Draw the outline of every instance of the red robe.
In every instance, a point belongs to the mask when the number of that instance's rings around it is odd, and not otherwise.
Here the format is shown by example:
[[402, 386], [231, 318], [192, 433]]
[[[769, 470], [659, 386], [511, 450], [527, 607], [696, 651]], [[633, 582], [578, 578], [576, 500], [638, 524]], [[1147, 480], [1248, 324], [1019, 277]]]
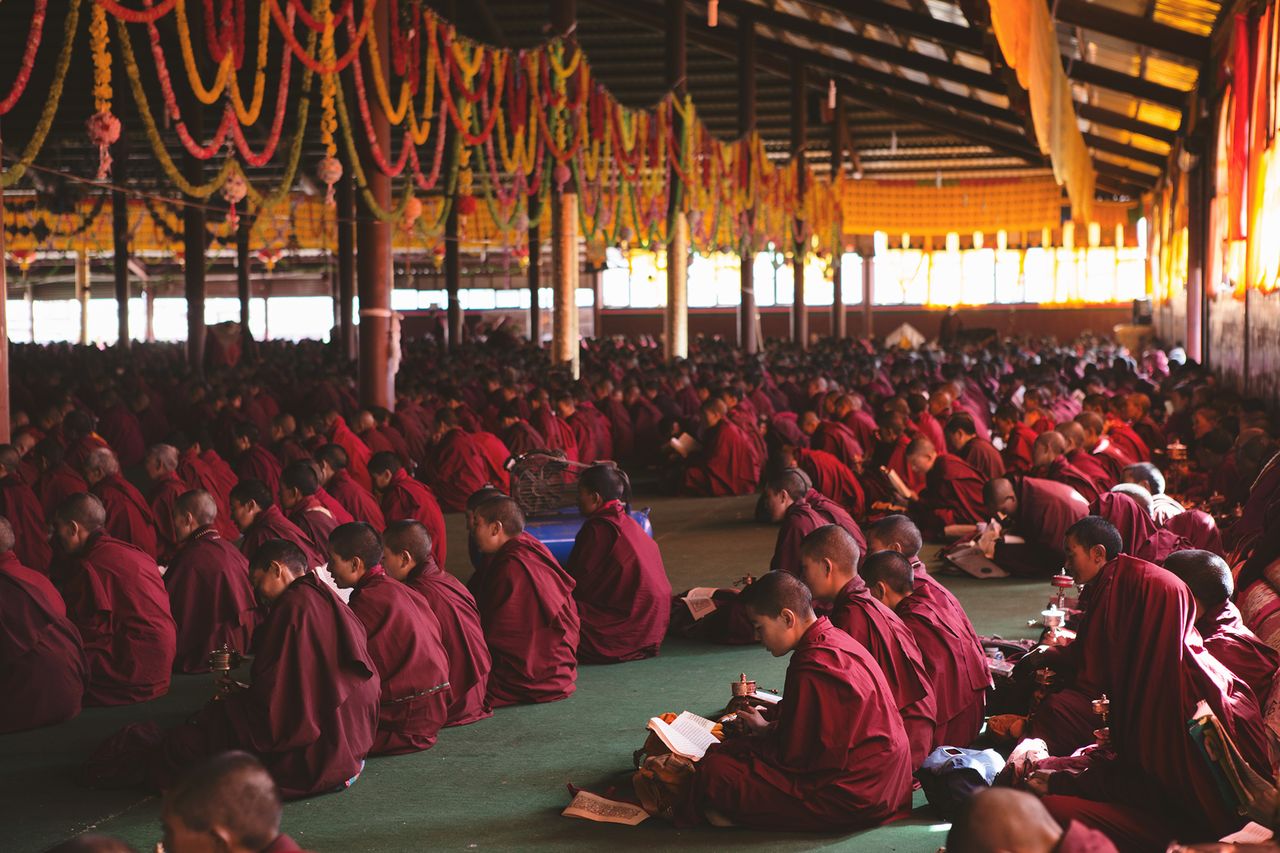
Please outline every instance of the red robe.
[[[371, 455], [381, 452], [390, 452], [399, 456], [394, 443], [384, 434], [374, 428], [355, 434], [368, 448]], [[402, 458], [401, 463], [407, 466], [410, 462]]]
[[590, 463], [607, 458], [599, 439], [598, 430], [591, 418], [580, 409], [563, 420], [573, 433], [574, 441], [578, 449], [579, 460], [585, 463]]
[[372, 454], [368, 447], [349, 428], [343, 418], [338, 416], [330, 431], [329, 440], [343, 448], [349, 458], [347, 470], [356, 483], [368, 490], [372, 490], [372, 481], [367, 467]]
[[919, 414], [915, 419], [916, 428], [919, 434], [929, 439], [940, 453], [947, 447], [942, 427], [938, 420], [926, 409]]
[[381, 503], [384, 517], [390, 521], [411, 519], [420, 522], [426, 529], [431, 538], [432, 546], [432, 555], [438, 566], [446, 565], [447, 543], [446, 530], [441, 507], [431, 489], [411, 477], [402, 469], [394, 474], [387, 488], [382, 492]]
[[449, 431], [429, 450], [426, 468], [428, 484], [444, 510], [451, 512], [460, 512], [465, 510], [467, 499], [490, 482], [490, 462], [473, 436], [458, 427]]
[[1138, 462], [1149, 462], [1151, 458], [1151, 450], [1147, 444], [1132, 427], [1123, 422], [1113, 419], [1107, 421], [1106, 430], [1107, 437], [1113, 445], [1126, 455]]
[[157, 560], [162, 565], [168, 565], [177, 551], [177, 537], [173, 523], [173, 512], [177, 499], [190, 490], [187, 486], [174, 472], [169, 472], [166, 476], [154, 483], [149, 498], [149, 504], [157, 533], [158, 551]]
[[72, 560], [63, 589], [68, 615], [81, 634], [89, 667], [89, 680], [84, 699], [86, 705], [119, 705], [145, 701], [161, 696], [168, 692], [176, 647], [176, 627], [170, 612], [169, 599], [154, 559], [134, 546], [98, 532], [91, 539], [83, 553]]
[[449, 697], [446, 726], [463, 725], [491, 716], [492, 711], [486, 700], [489, 674], [493, 665], [475, 599], [469, 589], [452, 575], [444, 571], [429, 557], [427, 561], [413, 569], [405, 580], [406, 585], [424, 597], [434, 612], [441, 630], [442, 641], [449, 660]]
[[683, 491], [687, 494], [705, 497], [749, 494], [755, 490], [759, 477], [759, 469], [754, 463], [754, 452], [748, 440], [737, 426], [724, 419], [703, 436], [703, 450], [688, 459]]
[[1124, 469], [1136, 461], [1118, 446], [1110, 442], [1108, 438], [1103, 438], [1097, 447], [1093, 450], [1091, 455], [1102, 463], [1108, 474], [1109, 478], [1108, 488], [1124, 480]]
[[883, 466], [897, 474], [911, 490], [918, 492], [925, 487], [926, 479], [918, 474], [906, 463], [906, 450], [912, 440], [910, 436], [905, 434], [900, 436], [895, 445], [890, 449], [887, 460]]
[[533, 451], [547, 448], [546, 440], [527, 422], [521, 420], [514, 423], [503, 431], [500, 437], [509, 450], [512, 456], [518, 457]]
[[366, 522], [379, 531], [386, 529], [386, 521], [378, 502], [369, 489], [360, 485], [344, 469], [336, 472], [325, 486], [325, 491], [346, 510], [353, 520]]
[[810, 476], [815, 490], [842, 506], [854, 517], [861, 517], [866, 509], [866, 495], [859, 480], [850, 468], [833, 455], [825, 451], [796, 448], [795, 453], [797, 465]]
[[948, 524], [979, 524], [987, 518], [983, 495], [984, 477], [962, 460], [950, 454], [940, 452], [927, 476], [925, 487], [920, 494], [920, 500], [912, 505], [912, 514], [924, 534], [941, 539]]
[[[314, 495], [320, 505], [329, 510], [338, 525], [349, 523], [355, 520], [348, 510], [323, 488], [319, 487]], [[383, 528], [375, 528], [380, 530]]]
[[569, 461], [579, 461], [580, 455], [579, 448], [572, 428], [549, 410], [547, 406], [541, 406], [533, 411], [530, 422], [533, 427], [545, 441], [545, 450], [562, 450]]
[[1054, 460], [1042, 471], [1036, 471], [1042, 474], [1043, 478], [1063, 484], [1072, 488], [1091, 504], [1106, 490], [1099, 482], [1068, 461], [1067, 456], [1061, 456]]
[[506, 468], [506, 462], [511, 457], [512, 453], [499, 437], [490, 432], [480, 431], [473, 435], [474, 440], [489, 464], [489, 482], [504, 492], [508, 491], [510, 487], [509, 473]]
[[672, 591], [657, 543], [643, 531], [619, 501], [611, 501], [586, 519], [579, 531], [565, 569], [575, 580], [574, 594], [580, 619], [580, 638], [578, 660], [583, 663], [613, 663], [657, 656], [669, 623]]
[[0, 478], [0, 515], [7, 519], [13, 527], [15, 537], [14, 552], [22, 564], [48, 574], [52, 556], [52, 550], [49, 540], [49, 529], [43, 509], [33, 490], [16, 473]]
[[269, 493], [274, 498], [278, 498], [282, 468], [278, 459], [265, 447], [256, 444], [243, 451], [236, 459], [235, 471], [239, 480], [257, 479], [264, 483]]
[[106, 511], [106, 532], [114, 538], [130, 543], [154, 558], [159, 556], [158, 531], [150, 505], [135, 487], [117, 473], [105, 477], [92, 487], [92, 492], [102, 503]]
[[1000, 453], [990, 442], [978, 437], [973, 437], [956, 455], [981, 474], [986, 481], [1004, 476], [1005, 472], [1005, 464]]
[[64, 463], [61, 464], [42, 475], [37, 482], [36, 489], [46, 518], [52, 518], [60, 505], [68, 498], [76, 494], [88, 493], [89, 487], [81, 475]]
[[488, 685], [488, 701], [494, 708], [523, 703], [558, 701], [575, 692], [580, 621], [573, 596], [574, 582], [542, 543], [523, 532], [490, 557], [489, 562], [471, 581], [493, 663]]
[[260, 512], [248, 529], [244, 531], [239, 543], [239, 549], [251, 563], [258, 548], [271, 539], [283, 539], [294, 543], [302, 550], [308, 561], [309, 568], [315, 568], [328, 563], [327, 549], [324, 553], [317, 550], [305, 533], [285, 517], [278, 506], [274, 505]]
[[990, 682], [985, 653], [972, 634], [972, 628], [967, 619], [962, 624], [954, 614], [934, 593], [933, 586], [918, 586], [894, 610], [915, 637], [933, 688], [937, 705], [937, 726], [935, 743], [967, 748], [977, 736], [984, 720], [986, 692]]
[[1082, 449], [1078, 448], [1065, 454], [1065, 462], [1075, 468], [1094, 483], [1099, 492], [1108, 490], [1120, 481], [1113, 478], [1113, 473], [1098, 458]]
[[1190, 548], [1191, 544], [1171, 530], [1159, 529], [1145, 510], [1131, 497], [1122, 493], [1108, 492], [1102, 495], [1091, 506], [1091, 512], [1111, 522], [1118, 530], [1125, 546], [1124, 553], [1160, 565], [1171, 553]]
[[810, 448], [814, 450], [825, 451], [833, 455], [851, 469], [855, 469], [859, 464], [864, 454], [864, 448], [859, 442], [853, 429], [838, 421], [821, 421], [810, 438]]
[[1206, 650], [1252, 690], [1260, 706], [1265, 708], [1270, 697], [1274, 681], [1280, 666], [1280, 653], [1265, 643], [1244, 625], [1237, 606], [1229, 601], [1216, 611], [1201, 615], [1196, 624]]
[[1024, 476], [1016, 486], [1018, 502], [1017, 514], [1004, 522], [1004, 531], [1023, 540], [1022, 544], [1003, 541], [997, 543], [994, 561], [1009, 573], [1022, 577], [1042, 577], [1055, 574], [1062, 565], [1065, 554], [1063, 541], [1068, 528], [1089, 513], [1089, 504], [1076, 490], [1061, 482]]
[[803, 569], [800, 558], [800, 544], [807, 535], [820, 527], [830, 524], [840, 526], [850, 534], [858, 545], [859, 553], [865, 557], [867, 549], [865, 537], [859, 526], [843, 508], [817, 491], [811, 489], [801, 500], [795, 501], [788, 507], [782, 519], [770, 565], [770, 571], [785, 571], [803, 580]]
[[80, 711], [88, 670], [79, 632], [68, 618], [62, 598], [44, 575], [20, 564], [13, 551], [0, 553], [0, 694], [6, 698], [0, 704], [0, 734], [57, 724], [75, 717]]
[[860, 447], [866, 451], [875, 446], [877, 442], [876, 435], [877, 427], [874, 417], [864, 409], [850, 411], [841, 421], [852, 430], [855, 439]]
[[302, 498], [289, 512], [287, 518], [305, 535], [315, 551], [325, 556], [327, 561], [329, 535], [340, 523], [335, 515], [319, 501], [315, 494]]
[[213, 449], [209, 448], [201, 453], [200, 458], [206, 465], [219, 485], [220, 492], [229, 497], [230, 492], [238, 482], [238, 478], [231, 466]]
[[147, 445], [138, 420], [132, 411], [122, 404], [118, 404], [111, 409], [103, 413], [96, 426], [96, 430], [113, 449], [122, 467], [128, 468], [141, 464], [146, 454]]
[[218, 515], [216, 525], [223, 536], [233, 540], [239, 538], [240, 534], [230, 516], [229, 493], [236, 483], [233, 476], [229, 484], [218, 474], [192, 449], [188, 449], [180, 458], [177, 474], [191, 490], [199, 489], [208, 492], [215, 500]]
[[350, 596], [350, 607], [366, 629], [369, 655], [381, 680], [381, 696], [377, 732], [370, 753], [375, 755], [402, 754], [427, 749], [436, 742], [438, 732], [448, 718], [450, 665], [447, 652], [442, 642], [440, 625], [428, 601], [407, 586], [390, 578], [380, 566], [375, 566], [357, 583]]
[[1032, 459], [1032, 449], [1038, 433], [1022, 422], [1016, 421], [1006, 441], [1002, 455], [1006, 472], [1029, 472], [1033, 466]]
[[262, 617], [248, 575], [248, 561], [231, 542], [221, 536], [213, 526], [197, 529], [181, 546], [162, 579], [168, 592], [170, 609], [177, 627], [177, 651], [174, 663], [174, 671], [189, 673], [209, 671], [207, 660], [209, 653], [225, 644], [232, 649], [246, 654], [250, 652], [253, 632]]
[[856, 575], [840, 592], [833, 603], [830, 619], [835, 626], [845, 631], [866, 648], [883, 672], [901, 717], [910, 746], [912, 770], [917, 769], [932, 749], [939, 745], [935, 739], [937, 708], [932, 685], [914, 636], [897, 615], [870, 595], [861, 577]]
[[789, 662], [783, 697], [776, 709], [777, 722], [761, 736], [734, 738], [710, 748], [698, 766], [686, 813], [712, 808], [741, 825], [773, 831], [847, 831], [876, 826], [905, 813], [910, 807], [912, 782], [910, 746], [891, 691], [880, 668], [868, 651], [822, 616], [802, 637]]

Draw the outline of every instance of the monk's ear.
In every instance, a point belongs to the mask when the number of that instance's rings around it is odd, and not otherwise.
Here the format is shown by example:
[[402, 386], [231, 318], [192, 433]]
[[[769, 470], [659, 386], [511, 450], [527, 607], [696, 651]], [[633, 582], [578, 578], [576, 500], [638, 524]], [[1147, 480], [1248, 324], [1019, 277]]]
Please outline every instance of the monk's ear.
[[782, 622], [785, 628], [790, 629], [796, 624], [796, 617], [794, 612], [787, 608], [783, 608], [779, 614], [779, 618]]
[[824, 558], [823, 561], [825, 572], [825, 577], [830, 577], [834, 571], [834, 566], [832, 560], [829, 558]]

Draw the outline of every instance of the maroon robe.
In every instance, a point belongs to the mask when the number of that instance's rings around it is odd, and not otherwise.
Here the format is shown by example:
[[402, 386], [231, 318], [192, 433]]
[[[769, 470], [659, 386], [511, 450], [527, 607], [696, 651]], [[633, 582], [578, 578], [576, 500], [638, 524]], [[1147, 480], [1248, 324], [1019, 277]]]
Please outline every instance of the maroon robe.
[[575, 690], [580, 621], [573, 596], [574, 582], [542, 543], [524, 532], [505, 544], [471, 582], [493, 662], [488, 685], [488, 702], [494, 707], [533, 702], [550, 702], [569, 697]]
[[325, 490], [354, 520], [364, 522], [381, 531], [386, 528], [386, 521], [377, 500], [368, 489], [358, 484], [345, 469], [337, 471], [325, 485]]
[[513, 457], [518, 457], [533, 451], [546, 449], [546, 443], [542, 436], [526, 421], [520, 420], [515, 422], [509, 427], [503, 430], [500, 437]]
[[1201, 615], [1196, 624], [1206, 650], [1252, 690], [1260, 707], [1265, 708], [1271, 695], [1272, 687], [1280, 665], [1280, 653], [1265, 643], [1244, 625], [1237, 606], [1229, 601], [1215, 611]]
[[68, 618], [62, 598], [44, 575], [22, 565], [13, 551], [0, 553], [0, 694], [6, 698], [0, 704], [0, 734], [57, 724], [75, 717], [80, 712], [88, 671], [79, 632]]
[[134, 546], [100, 532], [93, 535], [82, 554], [72, 560], [63, 589], [68, 615], [81, 634], [90, 671], [84, 699], [85, 705], [119, 705], [145, 701], [161, 696], [168, 692], [176, 647], [176, 630], [162, 578], [154, 559]]
[[91, 491], [102, 503], [106, 511], [105, 532], [114, 538], [130, 543], [154, 558], [159, 556], [159, 535], [151, 507], [136, 488], [119, 474], [111, 474], [94, 484]]
[[926, 486], [926, 478], [916, 473], [908, 464], [906, 460], [906, 450], [913, 438], [903, 433], [892, 447], [888, 448], [887, 459], [884, 464], [886, 468], [897, 473], [906, 485], [915, 492], [921, 491]]
[[215, 500], [218, 515], [216, 525], [223, 536], [234, 540], [240, 535], [230, 515], [229, 502], [229, 492], [236, 484], [234, 477], [227, 483], [223, 477], [215, 472], [191, 447], [180, 458], [177, 474], [191, 490], [203, 490], [209, 493]]
[[122, 404], [118, 404], [111, 409], [103, 413], [96, 426], [96, 430], [114, 451], [121, 465], [127, 468], [141, 464], [146, 454], [146, 441], [137, 418], [131, 410]]
[[984, 720], [986, 693], [990, 680], [984, 650], [974, 637], [967, 617], [962, 623], [947, 605], [936, 595], [931, 585], [917, 586], [894, 610], [915, 637], [938, 704], [935, 743], [967, 748], [977, 736]]
[[1092, 514], [1100, 516], [1113, 524], [1119, 532], [1125, 545], [1124, 553], [1129, 554], [1139, 559], [1161, 564], [1172, 553], [1192, 547], [1190, 543], [1172, 531], [1157, 528], [1149, 515], [1131, 496], [1120, 493], [1108, 492], [1100, 496], [1091, 507]]
[[338, 525], [349, 523], [355, 520], [348, 510], [322, 487], [318, 487], [314, 495], [319, 504], [329, 511]]
[[[490, 482], [490, 463], [473, 436], [459, 428], [452, 428], [429, 450], [426, 468], [426, 480], [443, 510], [451, 512], [465, 511], [467, 498]], [[389, 516], [390, 520], [396, 520], [395, 516]], [[383, 514], [387, 514], [386, 505]]]
[[562, 450], [569, 461], [579, 461], [580, 455], [579, 448], [572, 428], [544, 405], [534, 410], [530, 422], [533, 427], [544, 439], [546, 450]]
[[776, 708], [777, 723], [760, 736], [734, 738], [710, 748], [699, 764], [686, 814], [712, 808], [738, 824], [773, 831], [847, 831], [879, 825], [909, 810], [912, 784], [910, 747], [893, 696], [878, 665], [868, 651], [822, 616], [806, 632], [793, 653], [788, 666], [783, 698]]
[[672, 591], [657, 543], [647, 535], [619, 501], [611, 501], [583, 522], [564, 570], [575, 580], [574, 593], [580, 619], [579, 661], [583, 663], [613, 663], [657, 656], [669, 623]]
[[984, 477], [962, 460], [950, 454], [940, 452], [927, 476], [924, 489], [920, 493], [920, 499], [912, 504], [911, 513], [922, 531], [933, 538], [942, 538], [946, 526], [956, 524], [978, 524], [987, 518], [983, 496]]
[[1005, 441], [1005, 446], [1002, 455], [1006, 472], [1023, 472], [1030, 471], [1032, 467], [1032, 451], [1037, 433], [1023, 422], [1017, 420], [1014, 424], [1009, 436]]
[[606, 459], [605, 449], [600, 442], [599, 431], [594, 422], [585, 412], [580, 409], [563, 420], [572, 431], [578, 450], [579, 460], [585, 463]]
[[381, 452], [390, 452], [400, 458], [403, 465], [409, 465], [410, 461], [400, 457], [395, 444], [384, 434], [375, 427], [355, 434], [368, 448], [371, 455]]
[[1004, 476], [1005, 472], [1005, 464], [1000, 453], [989, 441], [976, 436], [967, 442], [956, 455], [977, 471], [988, 481]]
[[328, 556], [328, 536], [341, 523], [335, 515], [321, 503], [315, 494], [303, 497], [289, 512], [287, 517], [307, 538], [316, 552]]
[[80, 474], [63, 462], [40, 476], [35, 487], [46, 519], [52, 518], [57, 509], [65, 500], [73, 495], [87, 493], [90, 489]]
[[489, 483], [506, 492], [510, 486], [509, 474], [506, 468], [506, 464], [512, 453], [499, 437], [490, 432], [480, 431], [474, 434], [474, 440], [489, 464]]
[[859, 442], [854, 431], [842, 422], [825, 420], [820, 422], [810, 438], [809, 449], [825, 451], [833, 455], [851, 469], [855, 469], [859, 465], [863, 455], [863, 447]]
[[726, 417], [739, 428], [750, 444], [754, 457], [754, 464], [758, 470], [764, 463], [768, 454], [767, 448], [763, 437], [760, 432], [758, 419], [753, 410], [749, 410], [741, 404], [728, 410]]
[[750, 494], [756, 487], [759, 477], [759, 469], [754, 463], [754, 452], [748, 440], [737, 426], [726, 420], [722, 420], [703, 436], [703, 450], [689, 458], [684, 480], [683, 493], [705, 497]]
[[797, 466], [808, 474], [813, 484], [814, 489], [844, 507], [852, 516], [861, 517], [866, 509], [866, 495], [859, 480], [850, 468], [833, 455], [824, 451], [796, 447], [795, 452]]
[[200, 458], [205, 464], [219, 485], [220, 493], [229, 497], [230, 492], [238, 484], [238, 478], [231, 466], [213, 449], [209, 448], [201, 453]]
[[225, 645], [244, 654], [250, 653], [253, 633], [262, 616], [249, 581], [249, 562], [231, 542], [222, 537], [213, 525], [197, 529], [181, 546], [164, 574], [163, 583], [168, 592], [170, 609], [177, 627], [177, 651], [174, 663], [174, 671], [188, 673], [209, 671], [207, 659], [211, 651]]
[[1000, 540], [996, 546], [994, 562], [1011, 574], [1022, 577], [1043, 577], [1056, 573], [1063, 563], [1065, 533], [1074, 523], [1089, 514], [1089, 504], [1076, 490], [1061, 482], [1024, 476], [1015, 486], [1018, 500], [1017, 514], [1004, 522], [1004, 531], [1025, 540], [1020, 544]]
[[411, 477], [402, 469], [393, 475], [390, 483], [382, 493], [381, 501], [384, 517], [390, 521], [411, 519], [420, 522], [426, 529], [431, 538], [432, 546], [432, 555], [438, 565], [445, 565], [447, 550], [446, 530], [441, 507], [431, 489]]
[[280, 464], [282, 469], [292, 463], [298, 461], [312, 461], [312, 455], [292, 437], [285, 437], [271, 447], [271, 451]]
[[465, 725], [493, 715], [486, 698], [492, 662], [476, 602], [470, 590], [455, 577], [440, 568], [430, 556], [427, 561], [413, 568], [404, 583], [425, 598], [435, 615], [440, 626], [442, 642], [449, 659], [449, 696], [446, 726]]
[[1108, 474], [1109, 480], [1108, 488], [1124, 480], [1124, 469], [1137, 461], [1119, 447], [1104, 437], [1090, 454], [1100, 462]]
[[613, 442], [614, 456], [619, 459], [630, 459], [634, 453], [635, 445], [635, 430], [632, 418], [625, 405], [620, 401], [611, 397], [596, 400], [595, 407], [608, 419]]
[[438, 732], [448, 718], [450, 665], [447, 652], [442, 642], [440, 624], [427, 600], [408, 587], [390, 578], [380, 566], [375, 566], [355, 585], [350, 598], [350, 608], [366, 628], [368, 651], [381, 681], [381, 697], [377, 730], [370, 753], [376, 755], [403, 754], [430, 748], [436, 741]]
[[370, 450], [348, 426], [343, 418], [338, 416], [330, 429], [329, 440], [343, 448], [349, 458], [347, 470], [356, 483], [368, 490], [372, 490], [372, 482], [367, 467], [372, 454]]
[[803, 539], [810, 533], [822, 526], [833, 524], [845, 529], [853, 538], [858, 545], [859, 553], [865, 556], [867, 549], [865, 537], [859, 526], [843, 508], [817, 491], [811, 489], [801, 500], [795, 501], [788, 507], [782, 519], [770, 565], [770, 571], [785, 571], [803, 580], [804, 575], [800, 557], [800, 546]]
[[149, 504], [156, 527], [158, 548], [157, 560], [162, 565], [168, 565], [178, 549], [177, 538], [173, 522], [173, 512], [177, 499], [190, 490], [175, 472], [168, 472], [164, 477], [154, 483], [149, 498]]
[[874, 447], [877, 442], [876, 434], [877, 426], [874, 417], [865, 409], [860, 409], [856, 411], [850, 411], [841, 421], [851, 430], [859, 446], [865, 450]]
[[926, 409], [919, 414], [915, 419], [916, 428], [919, 434], [929, 439], [940, 453], [947, 447], [942, 427], [938, 420]]
[[935, 741], [937, 708], [932, 685], [915, 638], [899, 617], [871, 595], [861, 577], [856, 574], [835, 598], [830, 618], [835, 626], [847, 632], [867, 650], [881, 667], [901, 717], [910, 747], [912, 770], [917, 769], [931, 750], [940, 744]]
[[1091, 504], [1109, 488], [1102, 485], [1096, 480], [1068, 461], [1067, 456], [1061, 456], [1052, 461], [1044, 470], [1035, 472], [1042, 474], [1043, 478], [1061, 483], [1072, 488]]
[[248, 529], [244, 531], [239, 543], [239, 549], [251, 563], [258, 549], [266, 542], [273, 539], [283, 539], [294, 543], [302, 550], [308, 561], [309, 568], [315, 568], [328, 563], [327, 548], [324, 552], [318, 551], [305, 533], [285, 517], [278, 506], [274, 505], [260, 512]]
[[1065, 453], [1065, 462], [1076, 469], [1082, 474], [1093, 482], [1099, 492], [1108, 490], [1119, 482], [1119, 479], [1113, 479], [1113, 472], [1097, 457], [1077, 447], [1077, 449]]
[[262, 445], [253, 444], [236, 458], [235, 471], [239, 480], [257, 479], [263, 482], [272, 498], [278, 498], [282, 468], [280, 461]]
[[43, 508], [32, 489], [16, 473], [0, 478], [0, 514], [10, 522], [15, 535], [14, 552], [21, 563], [38, 571], [48, 573], [52, 557], [52, 550], [49, 540], [49, 528]]
[[1130, 425], [1113, 419], [1107, 422], [1106, 431], [1107, 437], [1116, 448], [1136, 462], [1149, 462], [1151, 458], [1151, 450], [1146, 443]]
[[1225, 557], [1225, 553], [1221, 533], [1213, 516], [1201, 510], [1186, 510], [1171, 517], [1161, 526], [1186, 540], [1195, 549], [1206, 550]]

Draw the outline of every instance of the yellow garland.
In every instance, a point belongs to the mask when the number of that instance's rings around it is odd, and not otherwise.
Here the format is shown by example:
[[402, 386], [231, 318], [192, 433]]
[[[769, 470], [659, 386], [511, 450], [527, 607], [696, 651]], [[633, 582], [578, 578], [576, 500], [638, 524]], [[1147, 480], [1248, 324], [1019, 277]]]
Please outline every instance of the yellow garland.
[[233, 63], [228, 88], [233, 107], [241, 124], [247, 126], [254, 125], [260, 116], [264, 101], [266, 77], [266, 66], [268, 54], [268, 41], [271, 29], [271, 17], [268, 6], [269, 0], [261, 0], [259, 14], [258, 47], [252, 99], [249, 107], [245, 108], [239, 89], [236, 71]]
[[403, 122], [411, 106], [412, 94], [408, 78], [402, 81], [398, 107], [392, 106], [386, 77], [383, 72], [383, 61], [378, 46], [376, 31], [378, 27], [370, 26], [366, 35], [366, 42], [369, 53], [369, 63], [371, 68], [375, 91], [384, 114], [391, 125], [397, 126]]
[[463, 39], [457, 38], [451, 43], [451, 51], [468, 86], [482, 66], [485, 55], [485, 48], [483, 44], [476, 42], [471, 42], [473, 46], [471, 56], [469, 60], [462, 52], [463, 48], [462, 43]]
[[107, 17], [105, 8], [95, 2], [91, 10], [90, 33], [94, 80], [93, 85], [93, 94], [96, 112], [102, 114], [110, 113], [111, 108], [112, 95], [111, 74], [111, 60], [109, 48]]
[[64, 23], [64, 42], [58, 58], [52, 82], [42, 112], [32, 136], [19, 159], [0, 178], [0, 188], [12, 187], [23, 175], [43, 146], [57, 112], [60, 103], [77, 33], [81, 0], [71, 0]]
[[[335, 99], [338, 83], [337, 74], [321, 74], [321, 85], [322, 106], [320, 126], [322, 142], [326, 152], [326, 157], [332, 158], [336, 156], [337, 148], [334, 138], [334, 133], [337, 129], [337, 122], [335, 106]], [[321, 62], [326, 67], [330, 67], [337, 61], [334, 41], [333, 11], [326, 2], [323, 14], [323, 32], [321, 38]]]
[[206, 105], [213, 105], [223, 93], [234, 66], [234, 57], [229, 50], [219, 65], [213, 86], [206, 90], [200, 77], [191, 40], [190, 30], [185, 7], [185, 0], [176, 0], [175, 7], [180, 45], [185, 67], [193, 93], [200, 102]]
[[575, 46], [572, 61], [566, 66], [561, 64], [558, 60], [558, 56], [564, 52], [565, 42], [559, 38], [549, 43], [547, 53], [551, 70], [556, 77], [565, 80], [572, 76], [578, 68], [582, 59], [582, 51]]

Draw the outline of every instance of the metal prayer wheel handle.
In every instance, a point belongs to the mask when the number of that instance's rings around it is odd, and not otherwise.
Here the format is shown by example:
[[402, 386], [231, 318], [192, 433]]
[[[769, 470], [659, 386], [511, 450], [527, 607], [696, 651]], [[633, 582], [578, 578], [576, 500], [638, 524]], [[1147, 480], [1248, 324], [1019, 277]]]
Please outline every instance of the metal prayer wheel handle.
[[211, 651], [207, 659], [207, 664], [216, 675], [225, 675], [240, 664], [242, 659], [238, 651], [232, 649], [224, 643], [220, 648]]
[[1034, 671], [1034, 678], [1036, 682], [1040, 687], [1047, 688], [1052, 686], [1056, 678], [1056, 674], [1052, 669], [1046, 668], [1041, 668]]
[[1177, 440], [1167, 445], [1166, 450], [1169, 461], [1174, 462], [1186, 462], [1188, 458], [1188, 447]]
[[1104, 692], [1101, 697], [1092, 701], [1092, 709], [1102, 720], [1104, 724], [1108, 721], [1110, 705], [1110, 700]]
[[732, 696], [736, 698], [749, 696], [757, 690], [757, 682], [754, 680], [748, 680], [744, 672], [742, 673], [739, 680], [731, 682], [731, 690]]

